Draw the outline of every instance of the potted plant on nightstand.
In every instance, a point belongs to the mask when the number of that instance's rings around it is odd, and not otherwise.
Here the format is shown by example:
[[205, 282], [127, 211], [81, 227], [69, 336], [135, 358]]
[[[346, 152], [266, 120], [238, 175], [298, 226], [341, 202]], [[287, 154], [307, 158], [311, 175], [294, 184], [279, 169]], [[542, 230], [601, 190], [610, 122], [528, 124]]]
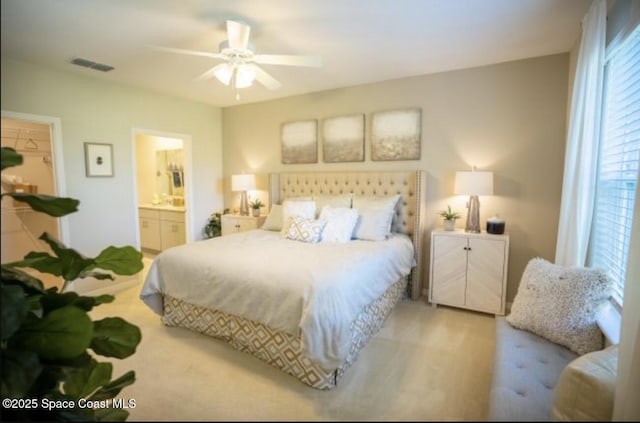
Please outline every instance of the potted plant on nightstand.
[[260, 209], [266, 205], [260, 201], [261, 200], [257, 198], [251, 202], [250, 201], [249, 206], [252, 210], [252, 214], [255, 218], [260, 216]]
[[456, 219], [460, 218], [460, 213], [452, 211], [452, 210], [449, 204], [446, 209], [438, 213], [444, 219], [443, 223], [444, 225], [444, 229], [448, 231], [453, 231], [455, 228], [455, 223]]

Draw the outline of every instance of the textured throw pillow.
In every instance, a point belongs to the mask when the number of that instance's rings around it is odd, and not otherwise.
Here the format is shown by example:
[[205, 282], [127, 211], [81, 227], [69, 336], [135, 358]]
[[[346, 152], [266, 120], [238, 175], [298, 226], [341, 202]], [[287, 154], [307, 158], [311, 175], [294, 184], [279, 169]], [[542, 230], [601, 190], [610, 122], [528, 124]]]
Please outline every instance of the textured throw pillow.
[[319, 242], [320, 238], [325, 222], [321, 220], [309, 219], [298, 217], [294, 217], [290, 219], [289, 224], [286, 230], [285, 235], [287, 239], [311, 243], [315, 243]]
[[327, 205], [322, 208], [320, 215], [320, 219], [326, 222], [326, 224], [321, 235], [321, 242], [328, 242], [343, 243], [348, 242], [352, 239], [353, 231], [358, 219], [358, 213], [355, 209], [344, 207], [334, 207]]
[[325, 206], [351, 208], [352, 204], [352, 194], [342, 194], [338, 195], [314, 195], [313, 199], [316, 203], [316, 218], [317, 218]]
[[314, 219], [315, 217], [316, 203], [312, 200], [285, 200], [282, 206], [282, 232], [284, 233], [288, 228], [290, 223], [290, 219], [294, 217], [301, 217], [307, 219]]
[[358, 210], [359, 217], [354, 232], [354, 238], [364, 240], [370, 240], [375, 241], [386, 240], [390, 234], [392, 220], [395, 213], [395, 207], [401, 195], [395, 195], [391, 196], [353, 196], [352, 207]]
[[272, 205], [269, 213], [266, 218], [264, 223], [261, 228], [265, 230], [276, 231], [281, 231], [282, 229], [283, 220], [282, 209], [282, 205]]
[[618, 346], [614, 345], [604, 350], [589, 353], [574, 360], [562, 371], [555, 389], [552, 416], [554, 420], [565, 421], [610, 421], [612, 418], [618, 359]]
[[597, 269], [556, 265], [541, 258], [531, 259], [525, 269], [507, 321], [515, 327], [526, 330], [551, 341], [564, 346], [581, 355], [601, 349], [603, 345], [603, 336], [596, 322], [597, 312], [610, 295], [611, 281], [604, 272]]

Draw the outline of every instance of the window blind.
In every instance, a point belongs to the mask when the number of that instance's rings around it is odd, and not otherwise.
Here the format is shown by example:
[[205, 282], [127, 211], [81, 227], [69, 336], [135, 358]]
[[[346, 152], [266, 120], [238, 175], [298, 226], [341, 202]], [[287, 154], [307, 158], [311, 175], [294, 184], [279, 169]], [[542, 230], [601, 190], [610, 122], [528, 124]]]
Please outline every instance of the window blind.
[[597, 176], [596, 195], [591, 245], [591, 266], [605, 269], [615, 283], [613, 299], [622, 306], [625, 279], [630, 242], [640, 155], [640, 26], [638, 26], [608, 60], [606, 67], [606, 74], [603, 113], [604, 117]]

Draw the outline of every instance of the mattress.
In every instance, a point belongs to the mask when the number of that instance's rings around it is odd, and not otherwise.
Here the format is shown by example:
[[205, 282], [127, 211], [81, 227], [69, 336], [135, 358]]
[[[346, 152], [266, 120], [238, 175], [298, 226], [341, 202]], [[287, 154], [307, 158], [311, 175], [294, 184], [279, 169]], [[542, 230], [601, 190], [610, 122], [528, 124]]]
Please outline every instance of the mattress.
[[191, 305], [246, 319], [300, 339], [300, 351], [314, 363], [325, 369], [338, 369], [348, 357], [352, 342], [352, 324], [365, 307], [384, 295], [392, 285], [409, 274], [415, 263], [413, 245], [406, 235], [394, 234], [384, 241], [366, 241], [356, 240], [346, 243], [312, 244], [285, 239], [278, 232], [254, 230], [197, 242], [169, 249], [158, 255], [152, 264], [141, 293], [142, 300], [158, 314], [163, 316], [165, 295]]

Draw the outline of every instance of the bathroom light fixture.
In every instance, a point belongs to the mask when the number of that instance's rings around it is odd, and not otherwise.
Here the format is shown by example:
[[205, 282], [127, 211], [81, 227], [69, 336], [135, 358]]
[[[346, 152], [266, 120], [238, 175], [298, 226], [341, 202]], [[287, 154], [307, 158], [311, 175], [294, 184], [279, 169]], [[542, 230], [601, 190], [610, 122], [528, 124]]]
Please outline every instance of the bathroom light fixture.
[[478, 195], [493, 195], [493, 172], [477, 172], [474, 167], [472, 171], [460, 171], [456, 172], [454, 193], [460, 195], [469, 195], [468, 212], [465, 230], [467, 232], [481, 233], [480, 225], [479, 212], [480, 205]]
[[247, 197], [247, 191], [256, 189], [255, 180], [255, 175], [251, 174], [241, 174], [239, 175], [232, 175], [231, 184], [231, 191], [241, 191], [240, 215], [245, 216], [249, 216], [249, 211]]

